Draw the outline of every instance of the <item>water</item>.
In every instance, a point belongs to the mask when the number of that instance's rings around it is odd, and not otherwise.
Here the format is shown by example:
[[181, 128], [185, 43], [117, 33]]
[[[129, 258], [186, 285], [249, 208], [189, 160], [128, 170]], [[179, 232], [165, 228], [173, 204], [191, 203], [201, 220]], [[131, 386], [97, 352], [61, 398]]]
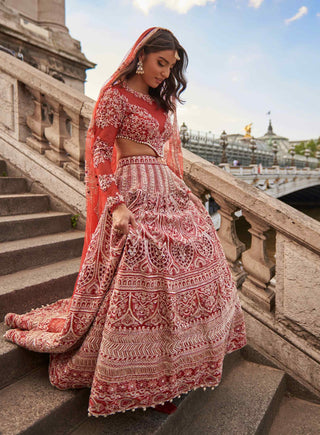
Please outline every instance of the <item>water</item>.
[[296, 208], [307, 215], [318, 221], [320, 221], [320, 206], [316, 207], [294, 207]]

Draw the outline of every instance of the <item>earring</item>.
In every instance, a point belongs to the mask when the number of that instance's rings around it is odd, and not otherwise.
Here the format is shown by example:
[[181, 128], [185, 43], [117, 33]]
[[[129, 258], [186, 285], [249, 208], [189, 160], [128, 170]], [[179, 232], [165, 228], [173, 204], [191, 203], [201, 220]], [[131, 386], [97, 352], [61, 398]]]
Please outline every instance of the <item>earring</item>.
[[143, 64], [141, 58], [138, 62], [136, 72], [136, 74], [144, 74]]

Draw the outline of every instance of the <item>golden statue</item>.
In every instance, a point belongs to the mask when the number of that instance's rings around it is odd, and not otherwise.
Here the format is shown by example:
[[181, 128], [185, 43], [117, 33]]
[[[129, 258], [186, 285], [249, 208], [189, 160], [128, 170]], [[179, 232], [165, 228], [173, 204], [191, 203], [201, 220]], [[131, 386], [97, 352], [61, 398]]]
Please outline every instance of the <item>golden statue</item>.
[[251, 127], [253, 123], [249, 123], [251, 124], [246, 125], [244, 128], [246, 132], [245, 136], [243, 137], [247, 138], [251, 138], [252, 137], [251, 134]]

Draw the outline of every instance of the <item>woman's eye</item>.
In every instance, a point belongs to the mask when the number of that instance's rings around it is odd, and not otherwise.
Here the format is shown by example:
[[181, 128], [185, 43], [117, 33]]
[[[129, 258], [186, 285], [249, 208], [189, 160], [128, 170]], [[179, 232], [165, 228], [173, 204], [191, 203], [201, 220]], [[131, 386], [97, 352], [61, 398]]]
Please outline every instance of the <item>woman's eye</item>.
[[164, 67], [165, 65], [160, 62], [158, 62], [159, 66], [160, 66]]

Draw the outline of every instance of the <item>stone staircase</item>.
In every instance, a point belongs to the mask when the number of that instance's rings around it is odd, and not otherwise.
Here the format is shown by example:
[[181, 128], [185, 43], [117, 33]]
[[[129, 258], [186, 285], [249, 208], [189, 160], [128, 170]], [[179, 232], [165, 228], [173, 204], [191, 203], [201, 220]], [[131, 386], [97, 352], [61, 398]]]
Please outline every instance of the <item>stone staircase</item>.
[[[315, 397], [313, 403], [291, 395], [292, 383], [286, 374], [269, 363], [247, 347], [242, 351], [226, 356], [222, 381], [218, 388], [192, 391], [187, 395], [175, 400], [178, 410], [169, 416], [150, 409], [113, 415], [106, 418], [87, 418], [88, 390], [60, 391], [49, 385], [47, 369], [48, 359], [47, 355], [30, 352], [0, 339], [0, 433], [4, 435], [27, 434], [72, 434], [77, 435], [96, 434], [172, 435], [176, 434], [193, 435], [203, 434], [236, 435], [266, 434], [277, 435], [320, 434], [320, 406]], [[84, 232], [71, 228], [71, 214], [51, 209], [48, 194], [30, 192], [28, 180], [22, 177], [11, 177], [4, 161], [0, 162], [0, 322], [9, 310], [20, 313], [70, 295], [78, 272]], [[4, 333], [5, 327], [1, 322], [0, 329]]]

